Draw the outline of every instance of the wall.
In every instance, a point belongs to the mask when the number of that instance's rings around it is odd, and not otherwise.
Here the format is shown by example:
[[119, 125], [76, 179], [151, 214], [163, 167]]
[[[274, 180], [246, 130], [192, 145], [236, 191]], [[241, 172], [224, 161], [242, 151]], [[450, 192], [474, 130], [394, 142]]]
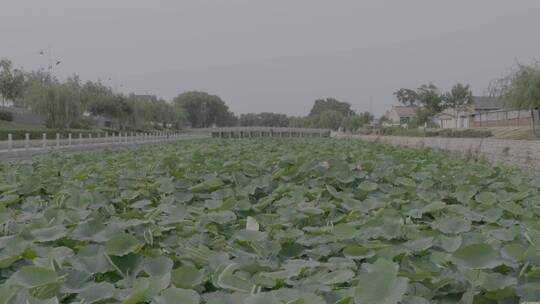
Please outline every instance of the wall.
[[532, 124], [533, 122], [532, 118], [531, 111], [527, 110], [523, 110], [519, 111], [515, 110], [500, 110], [496, 111], [479, 112], [469, 116], [469, 123], [470, 127], [474, 128], [481, 127], [528, 127], [532, 128]]
[[46, 120], [44, 116], [32, 113], [24, 109], [9, 107], [0, 107], [0, 110], [5, 111], [12, 113], [13, 117], [12, 122], [20, 124], [35, 126], [45, 126], [45, 122]]
[[393, 108], [389, 113], [388, 117], [389, 119], [392, 123], [393, 124], [399, 125], [400, 123], [400, 118], [396, 111]]
[[382, 143], [412, 147], [427, 147], [465, 154], [475, 154], [488, 160], [509, 165], [517, 166], [523, 169], [532, 170], [536, 170], [540, 169], [540, 141], [532, 140], [516, 140], [468, 138], [417, 137], [385, 136], [367, 135], [338, 135], [335, 137], [348, 138], [356, 138], [367, 141], [377, 141]]
[[532, 128], [532, 117], [523, 117], [503, 120], [481, 121], [477, 121], [471, 117], [469, 124], [471, 128], [488, 127], [527, 127]]

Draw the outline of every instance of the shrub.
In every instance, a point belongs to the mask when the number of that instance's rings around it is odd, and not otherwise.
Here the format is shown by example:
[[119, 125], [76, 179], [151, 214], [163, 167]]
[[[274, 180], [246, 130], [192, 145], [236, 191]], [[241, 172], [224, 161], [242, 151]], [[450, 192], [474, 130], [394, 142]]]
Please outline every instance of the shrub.
[[13, 114], [11, 112], [0, 110], [0, 120], [9, 121], [13, 121]]
[[87, 118], [82, 118], [72, 122], [69, 126], [70, 128], [75, 129], [90, 129], [96, 125], [95, 121], [91, 119]]

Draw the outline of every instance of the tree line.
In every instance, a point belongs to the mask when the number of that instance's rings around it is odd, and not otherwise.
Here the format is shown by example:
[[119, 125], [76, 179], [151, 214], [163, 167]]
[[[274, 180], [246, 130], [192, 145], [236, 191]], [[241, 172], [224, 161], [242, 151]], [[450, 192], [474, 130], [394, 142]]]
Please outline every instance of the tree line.
[[15, 68], [10, 60], [2, 59], [0, 63], [0, 95], [5, 106], [8, 101], [18, 107], [25, 108], [46, 117], [46, 127], [58, 129], [69, 128], [90, 128], [95, 117], [112, 118], [120, 129], [144, 129], [167, 128], [179, 129], [184, 127], [203, 128], [215, 126], [259, 126], [282, 127], [304, 127], [355, 130], [373, 121], [373, 115], [367, 112], [357, 114], [351, 108], [350, 104], [333, 98], [319, 99], [315, 101], [308, 115], [303, 117], [295, 117], [269, 112], [235, 115], [219, 96], [200, 91], [190, 91], [180, 94], [170, 102], [152, 95], [123, 94], [99, 81], [81, 81], [78, 76], [74, 75], [63, 81], [44, 71], [25, 71]]
[[141, 129], [162, 127], [179, 128], [185, 124], [186, 119], [184, 110], [179, 106], [153, 96], [118, 93], [112, 88], [99, 81], [87, 81], [83, 83], [77, 75], [70, 77], [66, 80], [62, 81], [44, 71], [26, 71], [14, 68], [11, 61], [4, 59], [0, 61], [0, 94], [2, 98], [2, 104], [6, 106], [6, 101], [10, 101], [14, 106], [30, 110], [45, 117], [47, 127], [59, 129], [68, 128], [89, 128], [92, 124], [91, 116], [108, 118], [117, 122], [118, 129]]

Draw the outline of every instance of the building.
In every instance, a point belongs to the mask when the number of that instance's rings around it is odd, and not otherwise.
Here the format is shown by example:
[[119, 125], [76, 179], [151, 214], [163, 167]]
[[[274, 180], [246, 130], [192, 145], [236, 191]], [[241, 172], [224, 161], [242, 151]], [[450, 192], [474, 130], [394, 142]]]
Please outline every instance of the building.
[[495, 111], [500, 110], [504, 108], [504, 105], [502, 101], [494, 97], [484, 96], [476, 96], [478, 97], [473, 97], [473, 101], [474, 109], [472, 109], [472, 112], [476, 113], [483, 112]]
[[[471, 105], [465, 109], [461, 109], [457, 114], [457, 119], [455, 109], [449, 108], [434, 116], [434, 123], [441, 128], [466, 128], [479, 126], [482, 118], [486, 116], [486, 113], [505, 111], [503, 103], [498, 99], [494, 97], [484, 96], [475, 96]], [[480, 120], [480, 123], [475, 123]]]
[[417, 116], [418, 107], [414, 106], [392, 106], [392, 109], [386, 112], [385, 116], [387, 117], [391, 125], [398, 126], [396, 125], [403, 126], [407, 126], [411, 121], [411, 120]]
[[433, 121], [435, 124], [441, 128], [447, 129], [458, 128], [469, 128], [469, 116], [472, 114], [468, 111], [459, 111], [457, 114], [457, 123], [456, 120], [456, 114], [454, 110], [449, 108], [438, 114], [434, 116]]

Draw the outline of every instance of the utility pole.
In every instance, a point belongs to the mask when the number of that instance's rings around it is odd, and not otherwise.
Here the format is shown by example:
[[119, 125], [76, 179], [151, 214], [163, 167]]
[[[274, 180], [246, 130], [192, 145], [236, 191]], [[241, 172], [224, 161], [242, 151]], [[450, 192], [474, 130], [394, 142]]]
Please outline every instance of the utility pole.
[[48, 78], [51, 79], [52, 79], [52, 71], [54, 66], [57, 66], [62, 62], [58, 59], [57, 58], [55, 63], [52, 55], [52, 51], [50, 46], [49, 45], [47, 49], [41, 49], [39, 50], [39, 54], [42, 56], [47, 56], [47, 70]]

